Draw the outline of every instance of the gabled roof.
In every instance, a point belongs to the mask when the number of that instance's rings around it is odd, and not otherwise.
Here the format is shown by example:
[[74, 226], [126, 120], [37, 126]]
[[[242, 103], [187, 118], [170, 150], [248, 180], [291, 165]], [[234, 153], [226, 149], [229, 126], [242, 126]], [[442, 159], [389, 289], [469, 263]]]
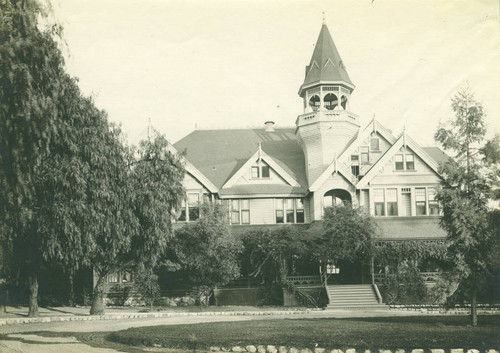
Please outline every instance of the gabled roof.
[[326, 24], [323, 24], [309, 65], [306, 68], [306, 74], [304, 82], [299, 90], [301, 91], [306, 87], [322, 82], [343, 82], [354, 89], [354, 85], [350, 79], [340, 56], [330, 34]]
[[433, 159], [426, 153], [424, 149], [419, 146], [414, 140], [407, 136], [404, 131], [397, 140], [386, 152], [371, 168], [363, 177], [356, 186], [357, 189], [364, 188], [373, 178], [385, 165], [400, 149], [401, 147], [405, 145], [412, 149], [414, 153], [424, 161], [435, 173], [439, 175], [438, 170], [438, 162]]
[[218, 191], [217, 187], [208, 179], [189, 161], [181, 154], [177, 150], [172, 144], [168, 143], [167, 149], [173, 154], [180, 156], [181, 160], [185, 165], [185, 170], [202, 184], [206, 188], [212, 193], [217, 193]]
[[246, 172], [258, 159], [263, 160], [272, 169], [283, 179], [291, 186], [298, 186], [298, 182], [292, 177], [277, 163], [261, 149], [261, 145], [259, 143], [259, 148], [237, 172], [233, 174], [229, 180], [223, 185], [223, 188], [229, 188], [233, 186]]
[[259, 143], [261, 143], [263, 151], [292, 178], [298, 182], [303, 189], [307, 191], [307, 181], [305, 171], [305, 161], [303, 152], [295, 137], [294, 128], [277, 128], [272, 132], [267, 132], [263, 129], [238, 129], [216, 130], [196, 130], [174, 144], [175, 148], [186, 155], [184, 156], [219, 189], [254, 155]]
[[347, 155], [347, 157], [351, 155], [355, 149], [359, 147], [360, 144], [374, 132], [378, 133], [392, 145], [396, 140], [396, 138], [376, 120], [372, 119], [369, 124], [367, 124], [363, 130], [353, 137], [339, 157], [332, 162], [318, 178], [314, 181], [310, 187], [310, 191], [316, 191], [335, 170], [341, 171], [344, 176], [348, 180], [353, 180], [353, 176], [350, 170], [343, 161]]

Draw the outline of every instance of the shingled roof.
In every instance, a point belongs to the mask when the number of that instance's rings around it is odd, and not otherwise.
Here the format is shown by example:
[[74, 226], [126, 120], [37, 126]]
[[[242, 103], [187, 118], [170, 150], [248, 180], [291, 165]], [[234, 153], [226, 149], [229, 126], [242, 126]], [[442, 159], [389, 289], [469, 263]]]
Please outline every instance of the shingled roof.
[[306, 74], [305, 79], [301, 87], [300, 92], [305, 87], [321, 82], [335, 82], [344, 81], [354, 88], [354, 85], [350, 79], [342, 60], [333, 41], [327, 26], [323, 24], [309, 65], [306, 68]]
[[421, 216], [423, 217], [376, 217], [375, 220], [381, 231], [381, 240], [422, 240], [426, 239], [430, 240], [437, 239], [444, 239], [446, 236], [446, 232], [439, 226], [439, 217]]
[[[185, 157], [216, 186], [220, 189], [233, 174], [240, 169], [257, 150], [259, 141], [262, 145], [262, 150], [267, 154], [282, 168], [302, 186], [303, 190], [307, 190], [307, 181], [305, 171], [305, 162], [303, 152], [295, 137], [295, 128], [277, 128], [272, 132], [267, 132], [263, 129], [238, 129], [216, 130], [196, 130], [173, 145], [181, 153], [185, 153]], [[299, 191], [296, 187], [293, 191]]]

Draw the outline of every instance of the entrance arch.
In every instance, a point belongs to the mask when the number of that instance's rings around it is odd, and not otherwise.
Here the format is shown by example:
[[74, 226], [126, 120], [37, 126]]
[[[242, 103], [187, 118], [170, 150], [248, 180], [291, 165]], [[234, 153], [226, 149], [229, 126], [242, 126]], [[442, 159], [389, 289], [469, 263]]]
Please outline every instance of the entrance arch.
[[323, 208], [329, 207], [336, 206], [350, 206], [352, 203], [352, 199], [351, 195], [347, 190], [341, 189], [333, 189], [326, 192], [323, 196]]

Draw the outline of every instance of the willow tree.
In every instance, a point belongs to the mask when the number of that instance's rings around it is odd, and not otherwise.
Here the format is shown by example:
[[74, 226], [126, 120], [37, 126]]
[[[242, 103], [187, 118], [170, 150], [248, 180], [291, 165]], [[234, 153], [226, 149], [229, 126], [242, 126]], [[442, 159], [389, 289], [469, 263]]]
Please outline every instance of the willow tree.
[[441, 219], [441, 226], [447, 233], [447, 253], [453, 264], [450, 274], [462, 293], [467, 293], [471, 306], [471, 325], [477, 326], [477, 294], [486, 287], [491, 278], [492, 265], [496, 255], [495, 227], [491, 221], [488, 203], [493, 194], [493, 187], [499, 181], [500, 139], [497, 135], [489, 141], [485, 138], [487, 130], [484, 119], [485, 114], [482, 105], [477, 101], [469, 88], [460, 90], [452, 100], [452, 108], [456, 117], [438, 128], [435, 138], [453, 158], [439, 167], [443, 178], [442, 187], [437, 196], [443, 208], [443, 215]]

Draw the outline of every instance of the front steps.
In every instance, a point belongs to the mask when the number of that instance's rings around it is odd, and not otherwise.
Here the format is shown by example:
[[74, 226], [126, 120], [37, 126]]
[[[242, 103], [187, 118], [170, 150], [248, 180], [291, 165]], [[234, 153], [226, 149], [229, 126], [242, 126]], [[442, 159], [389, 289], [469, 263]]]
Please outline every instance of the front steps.
[[389, 309], [389, 306], [379, 303], [376, 292], [372, 285], [328, 285], [326, 289], [328, 291], [329, 303], [326, 309], [371, 309], [382, 310]]

